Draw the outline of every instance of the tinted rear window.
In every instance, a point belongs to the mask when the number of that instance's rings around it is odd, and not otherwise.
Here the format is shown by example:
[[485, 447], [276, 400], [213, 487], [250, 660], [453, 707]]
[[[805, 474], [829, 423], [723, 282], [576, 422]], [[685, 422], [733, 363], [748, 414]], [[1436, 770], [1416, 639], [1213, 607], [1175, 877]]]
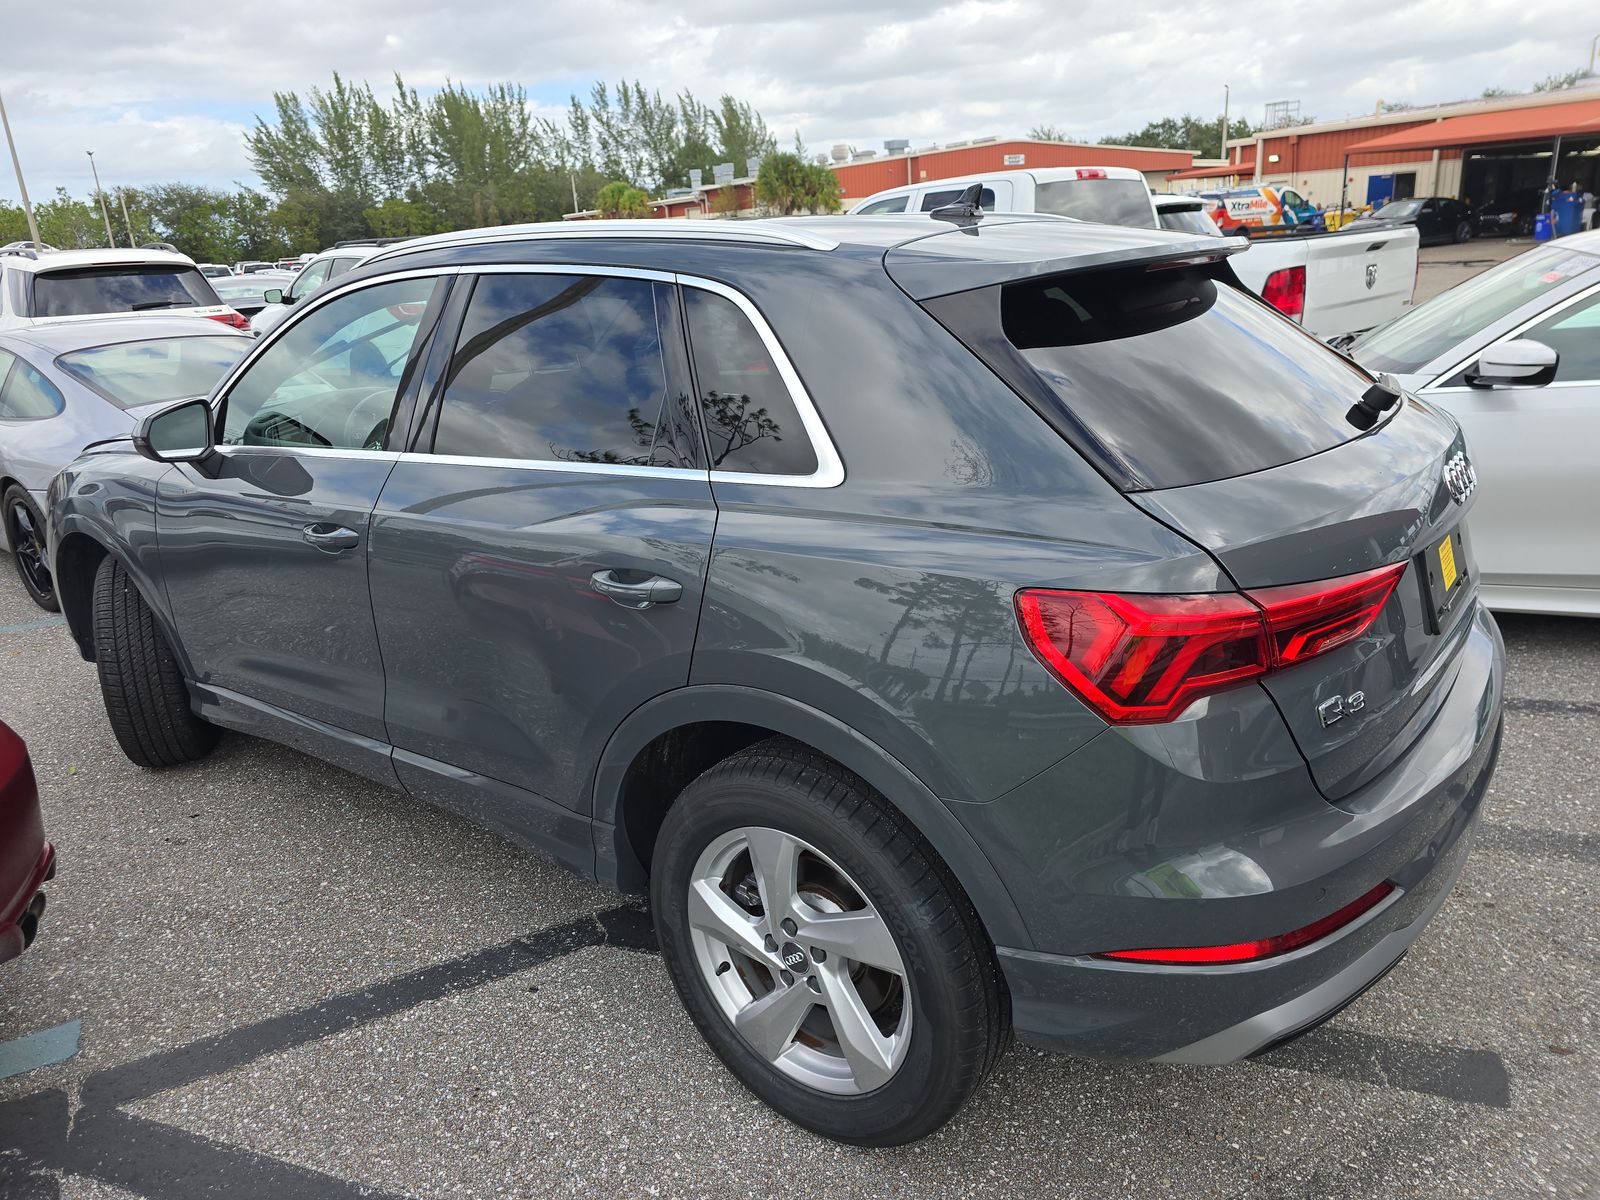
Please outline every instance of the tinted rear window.
[[[1194, 269], [1147, 272], [1100, 272], [1050, 277], [1000, 286], [999, 334], [1036, 379], [1136, 489], [1176, 487], [1246, 474], [1295, 461], [1342, 444], [1357, 434], [1345, 414], [1371, 382], [1359, 368], [1301, 331], [1259, 301]], [[998, 342], [983, 330], [955, 331], [989, 357]], [[1014, 361], [993, 363], [1003, 377], [1017, 378]], [[986, 309], [967, 305], [969, 315]]]
[[1075, 218], [1092, 222], [1148, 228], [1156, 226], [1148, 186], [1141, 180], [1107, 178], [1070, 180], [1042, 183], [1036, 189], [1035, 208], [1038, 212]]
[[236, 364], [253, 343], [247, 338], [227, 335], [165, 338], [88, 348], [58, 356], [57, 365], [117, 405], [124, 408], [209, 394], [224, 374]]
[[59, 317], [199, 306], [216, 306], [219, 302], [211, 285], [195, 267], [141, 266], [115, 266], [46, 272], [36, 275], [33, 287], [33, 315], [37, 317]]

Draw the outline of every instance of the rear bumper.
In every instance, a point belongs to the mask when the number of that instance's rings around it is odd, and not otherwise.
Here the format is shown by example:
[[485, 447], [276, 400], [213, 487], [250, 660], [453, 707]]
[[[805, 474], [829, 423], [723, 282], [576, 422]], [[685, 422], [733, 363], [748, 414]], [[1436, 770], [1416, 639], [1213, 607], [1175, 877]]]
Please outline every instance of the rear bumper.
[[[1269, 862], [1248, 889], [1239, 895], [1168, 896], [1143, 902], [1141, 936], [1100, 942], [1099, 950], [1129, 946], [1222, 943], [1299, 928], [1310, 898], [1324, 915], [1387, 878], [1398, 890], [1379, 906], [1308, 947], [1261, 961], [1221, 966], [1171, 966], [1106, 960], [1087, 953], [1056, 954], [1001, 947], [998, 954], [1012, 996], [1016, 1033], [1030, 1044], [1089, 1057], [1150, 1059], [1184, 1063], [1224, 1063], [1259, 1053], [1327, 1019], [1365, 991], [1408, 950], [1447, 897], [1468, 855], [1472, 833], [1499, 753], [1504, 651], [1491, 618], [1478, 612], [1463, 668], [1438, 716], [1410, 754], [1363, 792], [1325, 808], [1325, 820], [1298, 819], [1283, 828], [1278, 843], [1292, 848], [1292, 857]], [[1149, 938], [1149, 906], [1179, 934], [1165, 940]], [[1104, 927], [1098, 936], [1116, 938], [1116, 931]]]
[[5, 962], [20, 955], [35, 937], [45, 909], [45, 896], [42, 886], [56, 875], [56, 855], [52, 843], [46, 841], [29, 876], [17, 890], [17, 899], [6, 913], [0, 913], [0, 962]]

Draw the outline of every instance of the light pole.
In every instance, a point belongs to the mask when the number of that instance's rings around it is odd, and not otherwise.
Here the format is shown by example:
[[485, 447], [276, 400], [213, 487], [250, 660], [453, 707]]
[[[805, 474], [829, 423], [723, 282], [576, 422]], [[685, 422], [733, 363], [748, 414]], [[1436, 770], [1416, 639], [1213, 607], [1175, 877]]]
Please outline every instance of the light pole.
[[26, 188], [22, 171], [4, 106], [3, 99], [0, 99], [0, 122], [3, 126], [15, 172], [21, 200], [26, 216], [31, 238], [36, 245], [43, 245], [38, 229], [33, 209]]
[[94, 179], [96, 192], [102, 211], [109, 248], [115, 248], [115, 242], [104, 194], [101, 188], [97, 170], [94, 161], [94, 153], [91, 149], [85, 152], [89, 158]]
[[1224, 86], [1225, 98], [1222, 118], [1221, 139], [1219, 144], [1220, 152], [1219, 156], [1226, 162], [1229, 158], [1227, 147], [1229, 121], [1230, 93], [1229, 85]]
[[1597, 50], [1600, 50], [1600, 34], [1598, 34], [1591, 40], [1591, 50], [1589, 62], [1588, 75], [1592, 77], [1595, 73]]
[[119, 186], [117, 195], [127, 231], [131, 248], [135, 245], [136, 239], [126, 203], [124, 189]]

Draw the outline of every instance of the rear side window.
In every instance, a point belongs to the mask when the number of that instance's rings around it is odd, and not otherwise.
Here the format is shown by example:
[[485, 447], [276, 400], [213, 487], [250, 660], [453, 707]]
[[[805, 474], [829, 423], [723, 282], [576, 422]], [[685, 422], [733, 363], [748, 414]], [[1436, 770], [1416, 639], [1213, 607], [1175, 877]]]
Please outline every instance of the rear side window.
[[1142, 180], [1107, 178], [1087, 178], [1040, 183], [1036, 188], [1035, 207], [1037, 212], [1070, 217], [1092, 222], [1147, 228], [1156, 226], [1148, 188]]
[[[1026, 395], [1044, 391], [1137, 489], [1176, 487], [1247, 474], [1304, 458], [1341, 444], [1357, 434], [1344, 415], [1371, 383], [1361, 370], [1253, 298], [1196, 270], [1079, 273], [1001, 285], [997, 301], [968, 293], [967, 303], [929, 302], [930, 309]], [[997, 306], [1000, 330], [954, 327], [994, 319]]]
[[36, 275], [33, 287], [33, 317], [58, 317], [216, 305], [220, 303], [213, 288], [195, 267], [117, 266], [43, 272]]
[[816, 472], [819, 463], [790, 392], [757, 330], [737, 305], [721, 295], [690, 287], [684, 291], [685, 310], [712, 471], [803, 476]]
[[[922, 212], [929, 212], [957, 201], [965, 189], [958, 188], [927, 193], [923, 198], [920, 206]], [[980, 208], [984, 211], [992, 212], [995, 208], [995, 195], [992, 189], [985, 187], [980, 193]]]
[[908, 199], [908, 195], [900, 195], [876, 201], [863, 207], [856, 215], [898, 214], [906, 211]]
[[64, 398], [54, 384], [26, 362], [0, 350], [0, 419], [13, 420], [30, 420], [52, 417], [64, 411]]
[[[477, 280], [450, 365], [433, 448], [437, 454], [664, 467], [693, 466], [692, 428], [685, 422], [687, 396], [669, 396], [668, 354], [663, 349], [661, 310], [673, 303], [669, 287], [637, 279], [549, 274], [491, 274]], [[675, 317], [668, 323], [682, 345]]]

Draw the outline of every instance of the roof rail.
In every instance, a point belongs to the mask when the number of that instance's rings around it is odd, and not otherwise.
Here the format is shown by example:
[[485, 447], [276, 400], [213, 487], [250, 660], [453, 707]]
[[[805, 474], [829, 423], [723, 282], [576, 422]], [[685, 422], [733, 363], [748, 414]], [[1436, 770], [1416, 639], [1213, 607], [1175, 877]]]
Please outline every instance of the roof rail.
[[27, 258], [37, 260], [39, 256], [38, 252], [32, 248], [24, 247], [14, 247], [6, 246], [0, 248], [0, 255], [13, 255]]
[[387, 237], [371, 237], [339, 240], [333, 243], [332, 249], [361, 246], [376, 246], [381, 247], [416, 240], [414, 236], [391, 236]]
[[837, 249], [839, 241], [795, 226], [767, 220], [626, 219], [561, 223], [537, 223], [475, 229], [418, 238], [382, 250], [368, 262], [422, 250], [507, 241], [615, 239], [638, 240], [673, 239], [734, 242], [763, 245], [779, 245], [824, 251]]

